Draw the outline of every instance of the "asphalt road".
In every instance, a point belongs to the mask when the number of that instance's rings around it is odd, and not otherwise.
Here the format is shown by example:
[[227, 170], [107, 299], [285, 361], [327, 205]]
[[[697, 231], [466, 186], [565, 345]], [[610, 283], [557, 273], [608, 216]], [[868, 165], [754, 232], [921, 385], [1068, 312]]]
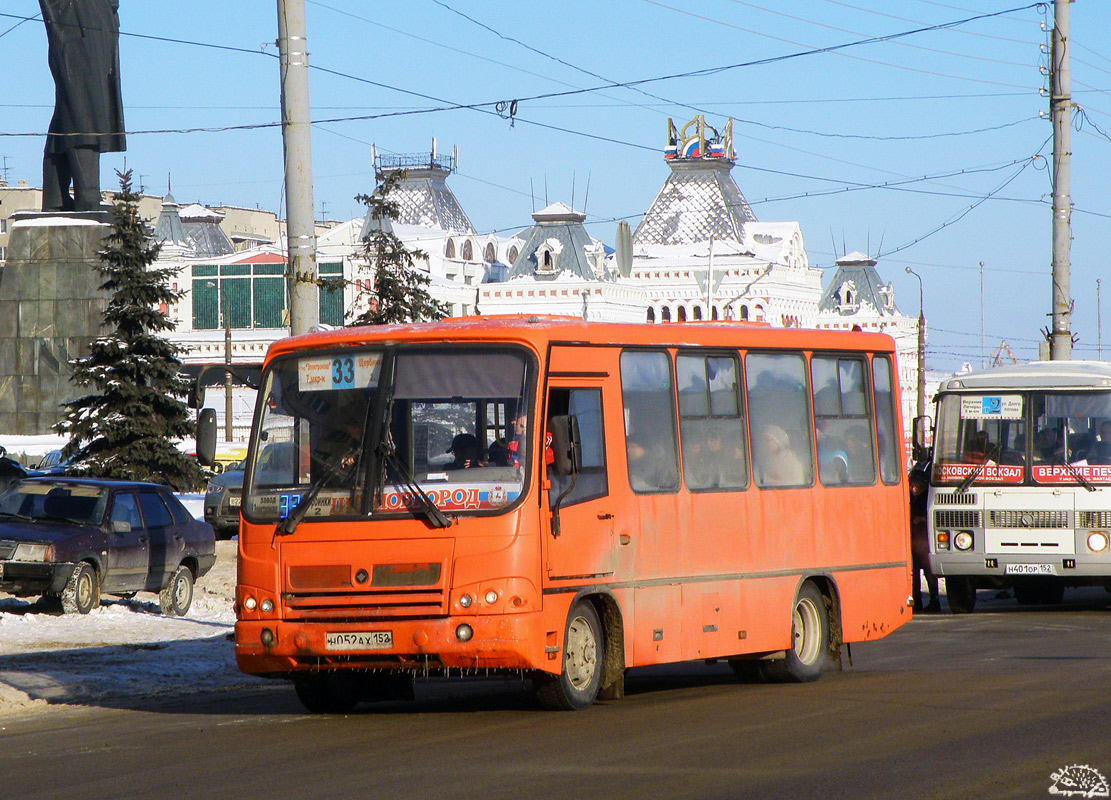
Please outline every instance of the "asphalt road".
[[1053, 774], [1070, 765], [1083, 765], [1111, 777], [1111, 595], [1092, 589], [1060, 608], [1032, 610], [982, 596], [977, 614], [921, 616], [883, 641], [853, 647], [853, 663], [809, 685], [740, 685], [724, 665], [692, 664], [630, 672], [626, 698], [573, 714], [537, 711], [525, 684], [515, 679], [418, 682], [416, 703], [362, 705], [348, 717], [305, 715], [291, 690], [283, 683], [248, 692], [64, 711], [16, 721], [0, 731], [0, 798], [218, 797], [223, 798], [530, 798], [1048, 798]]

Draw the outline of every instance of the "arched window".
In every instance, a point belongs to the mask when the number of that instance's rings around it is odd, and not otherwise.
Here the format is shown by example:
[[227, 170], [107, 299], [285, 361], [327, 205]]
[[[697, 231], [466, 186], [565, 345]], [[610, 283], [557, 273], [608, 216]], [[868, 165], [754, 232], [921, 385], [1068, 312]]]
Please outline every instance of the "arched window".
[[680, 306], [677, 311], [677, 322], [685, 322], [687, 319], [687, 314], [685, 306]]
[[455, 244], [453, 239], [449, 238], [446, 245], [445, 250], [445, 258], [451, 259], [455, 259], [456, 253]]
[[466, 261], [471, 261], [473, 257], [473, 249], [471, 241], [468, 239], [464, 241], [461, 250], [461, 258]]
[[512, 246], [508, 252], [508, 262], [510, 265], [514, 264], [518, 257], [519, 253], [517, 246]]
[[670, 308], [664, 305], [661, 309], [661, 322], [667, 323], [671, 321], [671, 315]]
[[649, 306], [647, 309], [647, 323], [655, 323], [656, 319], [655, 315], [655, 311], [653, 307]]
[[694, 320], [698, 321], [702, 320], [702, 310], [701, 306], [695, 306], [693, 312], [693, 316]]
[[747, 305], [742, 305], [740, 311], [740, 319], [747, 321], [749, 318], [749, 309]]
[[496, 259], [496, 250], [494, 244], [491, 242], [486, 245], [484, 256], [484, 260], [488, 263], [493, 263]]
[[712, 320], [716, 321], [719, 320], [719, 312], [717, 306], [713, 306], [712, 309]]

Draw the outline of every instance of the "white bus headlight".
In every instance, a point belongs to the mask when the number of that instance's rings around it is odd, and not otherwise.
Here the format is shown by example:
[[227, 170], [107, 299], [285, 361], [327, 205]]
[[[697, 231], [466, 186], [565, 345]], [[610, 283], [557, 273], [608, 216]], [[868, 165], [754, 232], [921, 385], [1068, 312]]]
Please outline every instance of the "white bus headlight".
[[1100, 553], [1107, 549], [1109, 544], [1109, 539], [1107, 533], [1100, 531], [1092, 531], [1087, 538], [1087, 545], [1089, 550], [1095, 553]]
[[967, 531], [959, 531], [953, 538], [953, 543], [956, 549], [962, 551], [967, 551], [972, 549], [974, 540], [971, 532]]

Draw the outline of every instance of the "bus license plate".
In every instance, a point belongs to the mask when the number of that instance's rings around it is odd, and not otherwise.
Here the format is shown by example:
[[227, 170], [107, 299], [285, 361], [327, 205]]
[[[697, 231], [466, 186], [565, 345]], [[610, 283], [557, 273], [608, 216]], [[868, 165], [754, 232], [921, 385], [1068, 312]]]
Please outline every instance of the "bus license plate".
[[332, 632], [326, 633], [326, 649], [334, 651], [392, 649], [392, 631], [361, 631], [359, 632]]
[[241, 496], [232, 496], [228, 498], [228, 504], [229, 508], [239, 508], [241, 504]]
[[1005, 574], [1010, 575], [1035, 575], [1040, 576], [1057, 574], [1053, 564], [1009, 564], [1005, 565]]

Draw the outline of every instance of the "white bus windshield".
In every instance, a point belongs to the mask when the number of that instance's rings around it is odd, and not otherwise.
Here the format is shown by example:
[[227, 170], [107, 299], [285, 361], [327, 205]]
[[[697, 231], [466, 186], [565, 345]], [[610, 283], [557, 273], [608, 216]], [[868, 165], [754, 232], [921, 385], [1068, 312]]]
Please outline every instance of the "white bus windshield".
[[265, 374], [255, 432], [254, 461], [244, 496], [244, 516], [250, 521], [273, 522], [286, 518], [305, 499], [304, 521], [322, 518], [359, 517], [385, 513], [419, 513], [430, 505], [449, 515], [497, 510], [512, 504], [524, 492], [527, 461], [507, 456], [512, 420], [527, 407], [535, 370], [523, 350], [484, 348], [434, 348], [374, 349], [303, 353], [276, 359]]
[[979, 484], [1111, 484], [1111, 392], [1042, 392], [1016, 393], [948, 394], [939, 399], [934, 459], [934, 481], [940, 484], [960, 484], [973, 475], [971, 482]]

